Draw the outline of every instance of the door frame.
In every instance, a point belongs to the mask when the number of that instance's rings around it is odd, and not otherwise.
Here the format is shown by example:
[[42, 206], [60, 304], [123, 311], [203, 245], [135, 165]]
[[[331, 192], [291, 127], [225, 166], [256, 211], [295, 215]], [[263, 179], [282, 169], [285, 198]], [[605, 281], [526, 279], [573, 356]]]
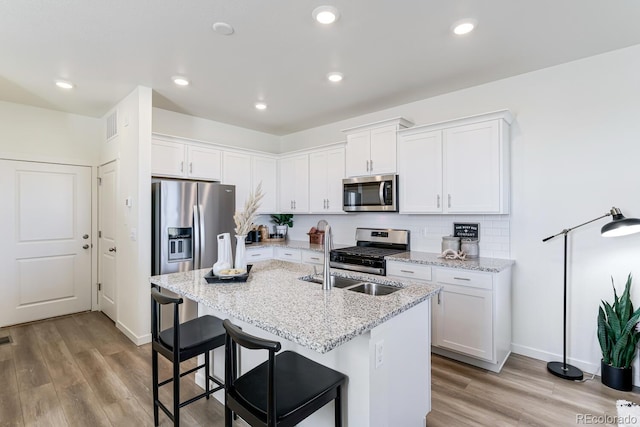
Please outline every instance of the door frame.
[[[100, 292], [98, 287], [100, 282], [99, 271], [100, 273], [100, 256], [101, 252], [99, 235], [100, 221], [99, 215], [100, 209], [99, 200], [100, 202], [100, 172], [102, 168], [110, 164], [114, 164], [117, 176], [116, 187], [116, 205], [113, 210], [117, 210], [117, 199], [119, 192], [119, 162], [117, 158], [103, 163], [93, 169], [95, 173], [95, 179], [93, 179], [95, 187], [95, 205], [93, 209], [94, 214], [94, 222], [95, 250], [93, 253], [95, 260], [94, 265], [96, 266], [92, 272], [95, 276], [93, 284], [92, 311], [101, 311], [100, 302]], [[116, 284], [116, 318], [112, 319], [117, 325], [118, 319], [117, 294], [118, 290]], [[115, 263], [116, 274], [113, 276], [117, 278], [117, 273], [118, 265], [116, 256]], [[117, 220], [116, 225], [117, 228]]]

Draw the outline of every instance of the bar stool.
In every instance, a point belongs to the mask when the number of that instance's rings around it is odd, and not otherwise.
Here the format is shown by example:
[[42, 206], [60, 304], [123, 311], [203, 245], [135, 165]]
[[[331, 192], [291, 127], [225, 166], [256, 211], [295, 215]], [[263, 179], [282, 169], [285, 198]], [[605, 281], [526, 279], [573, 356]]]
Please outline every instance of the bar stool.
[[[232, 427], [232, 413], [239, 416], [252, 426], [294, 426], [331, 401], [335, 399], [335, 426], [342, 426], [341, 401], [341, 389], [347, 378], [344, 374], [324, 366], [294, 352], [285, 351], [275, 356], [281, 348], [281, 343], [253, 336], [244, 332], [228, 320], [223, 320], [223, 326], [227, 333], [225, 343], [225, 427]], [[252, 350], [268, 350], [268, 360], [237, 378], [237, 345]]]
[[[183, 303], [183, 298], [173, 298], [162, 294], [155, 288], [151, 288], [152, 316], [151, 322], [152, 338], [152, 368], [154, 412], [154, 425], [158, 427], [159, 407], [174, 422], [174, 426], [179, 426], [180, 419], [179, 414], [179, 409], [204, 397], [208, 399], [211, 394], [224, 388], [224, 384], [210, 374], [209, 351], [224, 345], [225, 341], [225, 332], [220, 319], [209, 315], [199, 317], [179, 324], [178, 306]], [[205, 392], [180, 403], [180, 378], [202, 368], [205, 367]], [[159, 331], [159, 306], [168, 304], [174, 304], [174, 326], [163, 331]], [[159, 383], [158, 366], [158, 352], [173, 363], [173, 376]], [[173, 414], [159, 399], [158, 393], [159, 387], [173, 381]], [[203, 364], [182, 373], [180, 371], [180, 363], [202, 354], [205, 355]], [[210, 381], [214, 382], [217, 386], [211, 390]]]

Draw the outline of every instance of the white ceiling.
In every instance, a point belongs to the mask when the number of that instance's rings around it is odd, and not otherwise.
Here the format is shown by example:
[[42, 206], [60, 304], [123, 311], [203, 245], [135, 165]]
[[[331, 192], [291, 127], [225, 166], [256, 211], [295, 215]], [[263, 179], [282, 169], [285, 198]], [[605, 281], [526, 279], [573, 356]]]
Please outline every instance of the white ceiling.
[[[636, 0], [165, 0], [0, 0], [0, 100], [97, 117], [101, 117], [138, 85], [151, 87], [156, 107], [275, 134], [282, 135], [447, 92], [640, 43], [640, 1]], [[322, 26], [311, 19], [312, 9], [325, 3], [338, 7], [342, 17], [332, 26]], [[454, 21], [470, 17], [478, 21], [477, 30], [463, 37], [454, 36], [449, 29]], [[236, 28], [232, 36], [223, 36], [212, 31], [213, 22], [224, 21]], [[187, 89], [175, 86], [169, 78], [180, 73], [193, 81]], [[327, 82], [326, 73], [337, 70], [345, 74], [345, 80], [337, 85]], [[77, 86], [71, 91], [63, 91], [52, 84], [59, 78], [70, 80]], [[269, 108], [258, 112], [253, 103], [264, 99]]]

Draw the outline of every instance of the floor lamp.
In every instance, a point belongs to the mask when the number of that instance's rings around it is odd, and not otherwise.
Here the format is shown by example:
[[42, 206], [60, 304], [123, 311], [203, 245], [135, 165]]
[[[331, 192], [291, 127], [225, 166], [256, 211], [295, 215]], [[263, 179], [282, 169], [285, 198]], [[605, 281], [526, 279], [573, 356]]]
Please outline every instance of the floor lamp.
[[640, 232], [640, 219], [632, 218], [625, 218], [618, 208], [613, 207], [610, 211], [599, 217], [573, 227], [566, 229], [541, 241], [545, 242], [560, 235], [564, 235], [564, 301], [563, 324], [563, 362], [548, 362], [547, 367], [548, 371], [561, 378], [571, 380], [581, 380], [583, 377], [583, 372], [578, 368], [567, 363], [566, 351], [567, 341], [567, 237], [569, 232], [573, 230], [608, 216], [612, 216], [612, 221], [604, 225], [601, 230], [602, 236], [611, 237], [626, 235]]

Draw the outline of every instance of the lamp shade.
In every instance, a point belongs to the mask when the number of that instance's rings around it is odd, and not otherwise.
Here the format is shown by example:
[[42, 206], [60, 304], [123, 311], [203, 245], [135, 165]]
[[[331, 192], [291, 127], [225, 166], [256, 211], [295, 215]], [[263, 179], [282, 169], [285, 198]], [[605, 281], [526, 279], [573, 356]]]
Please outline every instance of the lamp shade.
[[637, 233], [640, 232], [640, 219], [634, 218], [625, 218], [622, 214], [620, 210], [615, 207], [611, 209], [612, 221], [604, 225], [601, 230], [602, 236], [609, 237], [614, 237]]

